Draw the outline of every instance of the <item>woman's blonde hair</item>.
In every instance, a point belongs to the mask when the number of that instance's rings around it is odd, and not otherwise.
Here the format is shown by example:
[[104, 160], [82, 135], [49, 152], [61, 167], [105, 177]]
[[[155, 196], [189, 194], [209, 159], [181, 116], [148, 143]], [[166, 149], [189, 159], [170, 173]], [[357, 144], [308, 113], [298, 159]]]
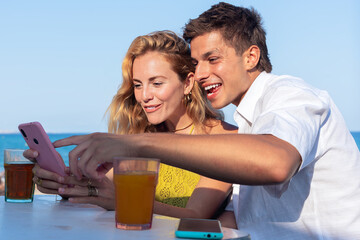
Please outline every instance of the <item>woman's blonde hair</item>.
[[[171, 31], [159, 31], [137, 37], [131, 44], [123, 61], [122, 66], [122, 70], [123, 80], [121, 85], [113, 99], [107, 111], [109, 112], [108, 129], [109, 132], [121, 134], [132, 134], [148, 132], [152, 132], [167, 131], [167, 127], [164, 123], [153, 125], [149, 123], [145, 114], [140, 104], [136, 101], [133, 86], [133, 63], [136, 57], [141, 56], [149, 52], [158, 52], [162, 54], [172, 66], [172, 70], [178, 74], [180, 80], [184, 82], [190, 72], [194, 72], [194, 66], [191, 58], [189, 45], [181, 38]], [[186, 109], [187, 113], [193, 121], [195, 127], [202, 127], [210, 125], [213, 119], [223, 119], [222, 113], [212, 108], [206, 97], [205, 91], [201, 88], [195, 80], [194, 86], [189, 97], [184, 97], [184, 104], [186, 104]]]

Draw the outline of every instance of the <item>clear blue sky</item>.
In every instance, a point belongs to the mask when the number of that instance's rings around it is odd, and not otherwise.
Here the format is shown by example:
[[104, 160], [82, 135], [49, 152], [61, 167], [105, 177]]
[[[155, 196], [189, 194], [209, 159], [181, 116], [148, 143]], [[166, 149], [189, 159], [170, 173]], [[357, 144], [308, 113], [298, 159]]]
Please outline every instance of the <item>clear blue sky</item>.
[[[40, 121], [48, 132], [84, 132], [107, 131], [104, 114], [121, 81], [121, 62], [131, 41], [138, 35], [146, 34], [153, 31], [169, 29], [181, 34], [184, 24], [191, 18], [195, 18], [218, 1], [208, 0], [158, 1], [154, 0], [132, 1], [107, 0], [97, 1], [85, 0], [37, 1], [21, 0], [17, 1], [0, 1], [0, 132], [16, 131], [19, 123], [31, 121]], [[354, 0], [337, 1], [321, 0], [290, 1], [286, 0], [251, 0], [245, 1], [239, 0], [226, 2], [247, 7], [252, 6], [261, 13], [267, 34], [268, 44], [274, 73], [298, 76], [316, 87], [327, 90], [333, 98], [343, 115], [350, 130], [360, 132], [360, 1]], [[233, 123], [232, 116], [233, 106], [224, 110], [228, 121]]]

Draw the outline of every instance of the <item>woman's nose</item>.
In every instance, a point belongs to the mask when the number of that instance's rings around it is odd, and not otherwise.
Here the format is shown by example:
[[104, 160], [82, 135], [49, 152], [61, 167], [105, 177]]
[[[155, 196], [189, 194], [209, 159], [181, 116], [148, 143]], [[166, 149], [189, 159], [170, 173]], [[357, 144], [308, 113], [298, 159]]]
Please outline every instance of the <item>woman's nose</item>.
[[143, 101], [146, 102], [147, 102], [153, 99], [153, 94], [151, 90], [152, 89], [147, 88], [149, 87], [145, 87], [143, 88], [143, 92], [142, 97], [143, 95]]

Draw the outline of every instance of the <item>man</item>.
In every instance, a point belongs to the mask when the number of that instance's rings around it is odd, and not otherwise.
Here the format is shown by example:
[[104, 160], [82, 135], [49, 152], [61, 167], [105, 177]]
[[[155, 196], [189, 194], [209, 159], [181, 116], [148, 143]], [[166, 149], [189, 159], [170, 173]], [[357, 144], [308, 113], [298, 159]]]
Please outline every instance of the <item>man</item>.
[[55, 142], [56, 147], [74, 144], [78, 145], [70, 154], [70, 169], [80, 179], [82, 174], [95, 178], [101, 178], [110, 166], [112, 159], [116, 156], [160, 158], [162, 162], [197, 172], [203, 175], [224, 181], [241, 184], [234, 189], [233, 200], [229, 209], [233, 208], [239, 229], [250, 233], [252, 239], [360, 239], [360, 156], [359, 151], [340, 113], [326, 92], [313, 88], [301, 80], [290, 76], [277, 76], [270, 74], [272, 68], [267, 51], [265, 33], [260, 23], [260, 17], [255, 11], [220, 2], [187, 24], [184, 31], [184, 37], [191, 45], [193, 59], [196, 66], [195, 77], [206, 91], [208, 98], [215, 108], [221, 108], [231, 103], [238, 106], [234, 115], [239, 128], [239, 134], [211, 136], [192, 136], [168, 134], [148, 134], [125, 136], [119, 136], [99, 133], [85, 136], [77, 136]]

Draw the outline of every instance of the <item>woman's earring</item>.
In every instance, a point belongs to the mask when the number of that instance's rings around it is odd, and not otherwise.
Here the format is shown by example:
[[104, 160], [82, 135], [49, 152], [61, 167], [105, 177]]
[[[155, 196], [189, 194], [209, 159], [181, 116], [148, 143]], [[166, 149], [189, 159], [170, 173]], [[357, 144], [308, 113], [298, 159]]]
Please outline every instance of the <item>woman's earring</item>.
[[189, 94], [185, 95], [185, 103], [186, 105], [192, 101], [191, 96], [191, 92], [190, 90]]

